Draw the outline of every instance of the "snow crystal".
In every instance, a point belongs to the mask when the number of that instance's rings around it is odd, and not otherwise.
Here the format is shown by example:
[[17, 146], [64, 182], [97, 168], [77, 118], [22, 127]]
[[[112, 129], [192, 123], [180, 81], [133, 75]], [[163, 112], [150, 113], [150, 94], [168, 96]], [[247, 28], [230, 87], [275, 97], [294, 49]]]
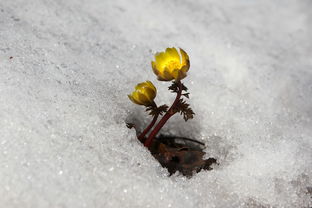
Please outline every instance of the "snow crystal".
[[[312, 46], [311, 35], [312, 5], [310, 1], [287, 0], [283, 1], [239, 1], [231, 2], [222, 0], [140, 1], [113, 0], [23, 1], [0, 1], [0, 156], [0, 207], [220, 207], [311, 207], [312, 181], [312, 99]], [[216, 157], [219, 163], [212, 171], [202, 171], [189, 180], [178, 174], [168, 177], [168, 173], [137, 140], [133, 129], [126, 129], [125, 121], [146, 125], [150, 119], [141, 106], [134, 106], [127, 97], [136, 83], [151, 79], [158, 89], [156, 102], [160, 104], [171, 102], [174, 96], [166, 91], [169, 83], [157, 82], [150, 65], [154, 53], [173, 46], [183, 48], [190, 55], [191, 65], [189, 75], [184, 81], [190, 92], [190, 103], [196, 114], [194, 120], [186, 122], [179, 116], [174, 116], [162, 132], [198, 139], [206, 143], [206, 157]]]

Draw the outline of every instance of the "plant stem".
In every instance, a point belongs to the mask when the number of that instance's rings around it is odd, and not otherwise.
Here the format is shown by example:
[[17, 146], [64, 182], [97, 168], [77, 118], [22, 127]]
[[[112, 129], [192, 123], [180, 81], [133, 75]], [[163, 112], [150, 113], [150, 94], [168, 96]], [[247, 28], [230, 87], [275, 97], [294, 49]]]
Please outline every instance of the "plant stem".
[[[139, 141], [144, 142], [143, 140], [145, 136], [150, 130], [153, 127], [157, 120], [159, 115], [159, 113], [158, 113], [154, 115], [154, 117], [151, 122], [138, 137]], [[158, 108], [155, 102], [153, 100], [153, 104], [152, 102], [151, 106], [153, 109], [157, 109]]]
[[176, 113], [175, 108], [180, 99], [182, 92], [182, 85], [181, 81], [179, 81], [177, 82], [178, 86], [179, 90], [178, 89], [177, 95], [172, 105], [169, 109], [156, 126], [152, 131], [145, 142], [144, 145], [145, 146], [149, 149], [155, 137], [160, 130], [169, 119], [172, 116]]
[[158, 118], [159, 114], [156, 114], [151, 122], [143, 132], [139, 135], [138, 139], [139, 139], [142, 143], [145, 136], [150, 130], [154, 125], [156, 122]]

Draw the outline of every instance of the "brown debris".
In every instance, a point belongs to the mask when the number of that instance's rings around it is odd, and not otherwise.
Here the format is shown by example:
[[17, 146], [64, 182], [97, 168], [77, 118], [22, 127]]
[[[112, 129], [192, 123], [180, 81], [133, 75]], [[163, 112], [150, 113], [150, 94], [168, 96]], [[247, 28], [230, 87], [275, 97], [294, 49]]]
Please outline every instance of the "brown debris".
[[203, 152], [204, 144], [198, 141], [186, 138], [180, 137], [175, 137], [165, 136], [161, 135], [161, 136], [157, 138], [155, 143], [152, 149], [152, 154], [160, 163], [163, 167], [167, 168], [170, 174], [171, 175], [178, 171], [184, 175], [190, 177], [196, 172], [200, 172], [202, 170], [212, 170], [211, 164], [218, 164], [215, 158], [211, 158], [204, 160], [203, 157], [206, 154]]

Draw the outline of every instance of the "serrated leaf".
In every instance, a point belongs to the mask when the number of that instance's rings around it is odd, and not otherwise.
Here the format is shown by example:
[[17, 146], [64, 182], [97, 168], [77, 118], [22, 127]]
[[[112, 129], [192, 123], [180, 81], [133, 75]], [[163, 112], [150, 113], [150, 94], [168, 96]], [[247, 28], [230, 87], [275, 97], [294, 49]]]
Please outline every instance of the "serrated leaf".
[[158, 109], [157, 108], [159, 114], [162, 115], [164, 113], [166, 113], [169, 107], [166, 105], [161, 105], [163, 106], [159, 106]]
[[[179, 86], [178, 82], [174, 81], [173, 81], [172, 85], [167, 88], [174, 93], [177, 93], [179, 90]], [[182, 90], [182, 91], [186, 91], [189, 89], [182, 83], [181, 82]]]
[[182, 95], [189, 99], [189, 94], [191, 93], [185, 93], [183, 94]]
[[147, 112], [149, 112], [149, 115], [154, 116], [158, 114], [161, 115], [166, 112], [167, 112], [168, 108], [168, 106], [167, 105], [163, 105], [158, 107], [152, 106], [148, 106], [146, 109]]
[[195, 114], [191, 108], [190, 108], [188, 103], [182, 99], [180, 99], [176, 106], [175, 111], [176, 112], [180, 112], [181, 116], [182, 114], [185, 121], [186, 121], [193, 118], [194, 114]]

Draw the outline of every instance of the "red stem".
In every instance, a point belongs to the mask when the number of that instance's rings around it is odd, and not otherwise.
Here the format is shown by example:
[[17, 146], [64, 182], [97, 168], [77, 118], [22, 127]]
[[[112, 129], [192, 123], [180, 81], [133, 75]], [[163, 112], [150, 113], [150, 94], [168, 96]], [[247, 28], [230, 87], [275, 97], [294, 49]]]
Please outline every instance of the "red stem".
[[149, 138], [145, 141], [144, 146], [148, 147], [149, 149], [155, 137], [160, 130], [169, 119], [172, 116], [176, 113], [174, 110], [174, 109], [179, 101], [180, 98], [182, 93], [182, 85], [181, 81], [178, 81], [178, 85], [179, 91], [178, 89], [177, 95], [172, 105], [169, 109], [156, 126], [152, 131], [148, 137]]
[[154, 125], [156, 122], [158, 118], [159, 114], [156, 114], [151, 122], [143, 132], [139, 135], [138, 139], [141, 141], [143, 141], [143, 140], [145, 136], [150, 130]]

